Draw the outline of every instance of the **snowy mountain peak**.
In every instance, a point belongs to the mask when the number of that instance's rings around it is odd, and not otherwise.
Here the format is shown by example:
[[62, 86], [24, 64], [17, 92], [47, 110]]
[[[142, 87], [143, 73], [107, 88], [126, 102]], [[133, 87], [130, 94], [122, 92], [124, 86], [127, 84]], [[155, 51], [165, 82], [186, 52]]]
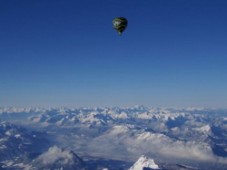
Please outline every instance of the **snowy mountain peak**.
[[153, 159], [147, 158], [146, 156], [142, 155], [137, 161], [129, 170], [143, 170], [145, 168], [155, 169], [159, 169], [159, 166], [155, 163]]

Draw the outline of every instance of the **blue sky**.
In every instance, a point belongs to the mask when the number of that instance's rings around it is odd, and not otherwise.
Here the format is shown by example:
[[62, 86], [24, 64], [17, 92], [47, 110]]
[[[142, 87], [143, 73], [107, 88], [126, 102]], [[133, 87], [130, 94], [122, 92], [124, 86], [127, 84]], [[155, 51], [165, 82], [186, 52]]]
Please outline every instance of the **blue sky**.
[[[19, 107], [28, 106], [127, 106], [138, 104], [149, 106], [183, 106], [226, 107], [227, 93], [227, 1], [223, 0], [113, 0], [66, 0], [0, 0], [0, 106], [15, 106]], [[120, 15], [127, 18], [129, 23], [127, 30], [120, 37], [112, 26], [112, 20]]]

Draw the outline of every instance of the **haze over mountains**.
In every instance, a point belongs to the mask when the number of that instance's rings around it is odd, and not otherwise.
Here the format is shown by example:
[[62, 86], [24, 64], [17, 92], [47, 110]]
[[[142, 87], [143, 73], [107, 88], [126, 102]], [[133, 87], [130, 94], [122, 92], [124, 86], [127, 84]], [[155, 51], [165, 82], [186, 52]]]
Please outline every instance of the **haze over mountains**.
[[110, 169], [108, 170], [120, 169], [141, 170], [135, 167], [143, 168], [176, 169], [211, 169], [224, 170], [227, 166], [227, 110], [221, 109], [191, 108], [149, 108], [142, 106], [134, 106], [136, 107], [121, 108], [117, 107], [111, 108], [51, 108], [47, 109], [41, 108], [0, 108], [0, 169], [79, 169]]

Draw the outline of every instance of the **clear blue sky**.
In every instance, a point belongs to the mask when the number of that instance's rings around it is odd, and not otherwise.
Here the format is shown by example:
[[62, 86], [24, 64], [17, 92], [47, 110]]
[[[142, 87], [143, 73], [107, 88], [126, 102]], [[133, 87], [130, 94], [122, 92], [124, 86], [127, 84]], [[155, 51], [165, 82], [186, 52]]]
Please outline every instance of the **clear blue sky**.
[[[192, 106], [227, 107], [227, 0], [66, 0], [0, 0], [0, 106], [129, 106], [137, 104], [143, 104], [147, 106]], [[120, 37], [112, 27], [112, 20], [120, 15], [127, 18], [129, 23], [126, 31]]]

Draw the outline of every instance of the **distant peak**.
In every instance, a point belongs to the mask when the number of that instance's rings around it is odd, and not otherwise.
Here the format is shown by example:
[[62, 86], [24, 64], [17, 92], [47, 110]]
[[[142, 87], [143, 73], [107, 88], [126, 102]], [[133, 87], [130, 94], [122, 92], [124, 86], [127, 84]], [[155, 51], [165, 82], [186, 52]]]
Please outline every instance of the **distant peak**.
[[154, 160], [149, 158], [144, 155], [142, 155], [134, 164], [129, 170], [143, 170], [145, 168], [155, 169], [159, 169], [159, 167], [154, 161]]

